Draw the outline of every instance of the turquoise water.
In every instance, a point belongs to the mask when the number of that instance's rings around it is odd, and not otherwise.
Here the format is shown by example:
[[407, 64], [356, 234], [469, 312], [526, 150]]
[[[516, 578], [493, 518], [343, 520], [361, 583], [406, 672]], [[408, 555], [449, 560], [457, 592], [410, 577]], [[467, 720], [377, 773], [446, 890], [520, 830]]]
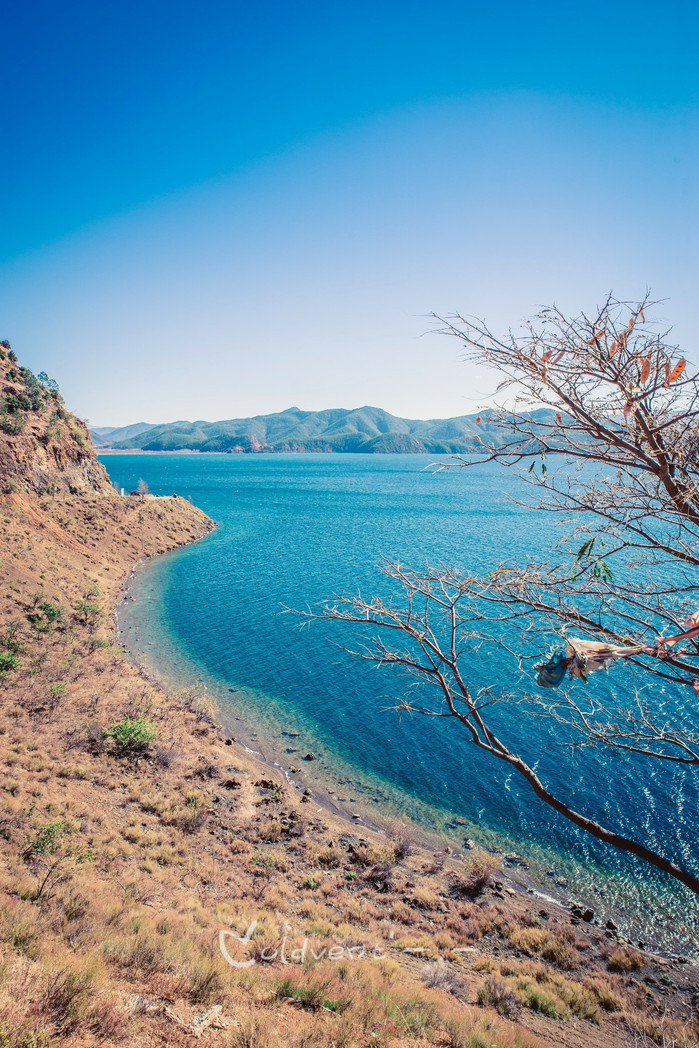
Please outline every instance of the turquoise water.
[[[434, 473], [423, 456], [298, 455], [108, 456], [103, 458], [113, 480], [129, 490], [143, 477], [153, 493], [185, 495], [218, 522], [218, 529], [202, 542], [152, 562], [138, 578], [124, 621], [128, 646], [162, 675], [184, 683], [203, 682], [226, 713], [248, 725], [249, 738], [276, 739], [274, 752], [293, 764], [308, 748], [319, 754], [318, 772], [336, 776], [338, 795], [350, 802], [381, 803], [447, 833], [454, 815], [470, 820], [467, 833], [525, 853], [544, 888], [555, 893], [555, 881], [566, 878], [570, 887], [557, 893], [590, 901], [597, 911], [623, 918], [630, 933], [690, 947], [697, 921], [696, 900], [642, 863], [589, 839], [537, 800], [525, 782], [471, 745], [464, 730], [448, 720], [402, 717], [387, 709], [403, 692], [405, 684], [388, 670], [378, 670], [342, 652], [336, 643], [353, 643], [344, 626], [317, 622], [302, 631], [296, 618], [279, 612], [284, 605], [299, 608], [344, 591], [388, 594], [380, 566], [383, 557], [416, 567], [447, 562], [481, 574], [504, 560], [524, 562], [546, 556], [561, 532], [552, 516], [517, 506], [508, 497], [515, 480], [493, 465]], [[619, 828], [695, 871], [699, 870], [696, 835], [697, 773], [626, 755], [586, 750], [581, 754], [561, 744], [560, 729], [505, 703], [494, 712], [500, 734], [535, 765], [540, 778], [586, 814]], [[510, 688], [521, 678], [515, 661], [483, 649], [464, 658], [472, 685]], [[591, 678], [590, 688], [631, 687], [630, 674], [620, 669]], [[682, 717], [694, 716], [685, 693], [662, 692], [662, 703], [682, 703]], [[300, 730], [299, 741], [283, 733]]]

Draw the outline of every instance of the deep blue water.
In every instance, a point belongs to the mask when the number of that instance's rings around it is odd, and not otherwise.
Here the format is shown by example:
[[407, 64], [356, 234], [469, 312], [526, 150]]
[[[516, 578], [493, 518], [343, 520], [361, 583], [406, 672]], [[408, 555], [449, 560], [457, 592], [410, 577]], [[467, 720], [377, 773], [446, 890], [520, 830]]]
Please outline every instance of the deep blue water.
[[[481, 574], [504, 561], [524, 562], [548, 556], [561, 531], [553, 516], [517, 506], [509, 497], [518, 481], [492, 465], [434, 473], [423, 456], [287, 455], [109, 456], [103, 458], [113, 480], [128, 490], [142, 477], [155, 495], [175, 492], [191, 499], [219, 523], [216, 531], [200, 543], [152, 562], [140, 578], [129, 610], [127, 642], [158, 670], [184, 682], [202, 680], [232, 714], [282, 741], [281, 730], [301, 730], [301, 747], [319, 752], [325, 770], [343, 769], [347, 800], [376, 798], [440, 829], [456, 814], [476, 824], [466, 831], [487, 840], [492, 832], [527, 855], [545, 886], [547, 868], [568, 879], [571, 894], [592, 900], [600, 911], [626, 914], [631, 929], [648, 930], [649, 912], [666, 927], [653, 932], [686, 942], [698, 908], [690, 895], [645, 865], [585, 837], [536, 799], [525, 782], [471, 745], [464, 730], [451, 721], [403, 716], [387, 709], [404, 691], [404, 682], [387, 670], [378, 670], [344, 653], [332, 642], [352, 642], [342, 626], [317, 622], [300, 631], [298, 619], [280, 612], [283, 605], [299, 608], [344, 591], [388, 594], [380, 566], [383, 557], [415, 567], [445, 562]], [[581, 755], [562, 745], [560, 730], [543, 719], [524, 715], [520, 706], [502, 705], [495, 713], [500, 733], [532, 762], [543, 781], [591, 817], [615, 826], [698, 872], [696, 825], [699, 795], [696, 772], [616, 753], [585, 750]], [[467, 674], [474, 687], [509, 688], [521, 678], [517, 666], [500, 652], [484, 649], [465, 655]], [[592, 676], [588, 688], [632, 688], [630, 669]], [[680, 706], [683, 719], [694, 717], [685, 691], [663, 693], [657, 701]], [[532, 638], [532, 654], [547, 647], [541, 638]]]

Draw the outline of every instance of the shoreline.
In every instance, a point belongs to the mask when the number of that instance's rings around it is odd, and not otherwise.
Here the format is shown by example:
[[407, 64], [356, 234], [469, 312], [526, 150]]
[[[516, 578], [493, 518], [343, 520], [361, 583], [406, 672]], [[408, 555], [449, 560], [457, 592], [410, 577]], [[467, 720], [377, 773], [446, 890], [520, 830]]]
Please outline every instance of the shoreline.
[[[232, 746], [239, 746], [265, 768], [276, 771], [282, 775], [287, 785], [303, 796], [304, 790], [311, 789], [313, 802], [317, 808], [343, 820], [354, 830], [364, 829], [387, 836], [387, 824], [394, 822], [396, 817], [388, 813], [378, 818], [361, 802], [343, 802], [332, 797], [326, 784], [322, 782], [321, 773], [311, 774], [311, 768], [318, 756], [311, 763], [300, 757], [298, 771], [291, 771], [296, 766], [293, 761], [284, 761], [281, 753], [265, 752], [265, 744], [272, 751], [276, 749], [276, 740], [269, 736], [259, 740], [262, 729], [244, 721], [232, 711], [226, 711], [219, 700], [211, 695], [203, 684], [204, 697], [215, 709], [215, 723], [231, 741]], [[121, 593], [112, 614], [118, 642], [131, 665], [150, 680], [167, 690], [173, 690], [173, 683], [147, 663], [126, 642], [126, 631], [119, 617], [127, 601], [134, 600], [132, 585], [139, 572], [147, 568], [152, 561], [165, 557], [174, 550], [142, 558], [135, 562], [123, 584]], [[424, 839], [421, 846], [434, 848], [445, 843], [436, 831], [432, 833], [406, 815], [404, 817], [416, 834]], [[287, 741], [294, 741], [304, 733], [293, 731], [287, 733]]]
[[[376, 835], [385, 840], [395, 831], [397, 823], [409, 833], [419, 849], [436, 857], [447, 857], [449, 865], [467, 863], [471, 848], [459, 848], [447, 834], [421, 824], [406, 812], [391, 813], [387, 800], [379, 801], [373, 811], [361, 800], [349, 804], [333, 797], [329, 782], [338, 785], [341, 773], [330, 766], [326, 782], [319, 766], [313, 773], [314, 762], [298, 761], [299, 769], [281, 753], [282, 741], [296, 741], [304, 733], [281, 731], [287, 738], [279, 741], [262, 726], [254, 724], [224, 707], [220, 698], [212, 695], [205, 683], [200, 681], [183, 690], [201, 688], [206, 701], [213, 709], [212, 725], [220, 730], [233, 747], [238, 747], [261, 767], [280, 774], [287, 786], [295, 791], [298, 800], [309, 803], [309, 809], [342, 821], [348, 832]], [[567, 897], [568, 884], [558, 893], [552, 893], [551, 887], [533, 873], [526, 860], [521, 864], [503, 862], [499, 876], [505, 891], [524, 898], [537, 899], [569, 918], [572, 906], [589, 906], [607, 916], [602, 897], [594, 898], [572, 887]], [[166, 691], [177, 690], [174, 682], [153, 667], [127, 643], [126, 629], [132, 626], [120, 619], [127, 602], [135, 600], [133, 589], [135, 580], [155, 560], [178, 551], [174, 549], [139, 559], [131, 568], [123, 582], [120, 595], [111, 612], [118, 641], [128, 660], [139, 672]], [[642, 937], [653, 944], [645, 950], [660, 958], [672, 958], [686, 952], [678, 946], [672, 948], [654, 939], [650, 928], [645, 928]], [[510, 852], [494, 842], [510, 843], [495, 831], [486, 828], [486, 834], [492, 838], [492, 845], [476, 841], [472, 848], [486, 851], [505, 860]], [[639, 938], [639, 930], [629, 927], [626, 934], [619, 934], [618, 941], [634, 945]], [[615, 912], [613, 906], [610, 914], [621, 928], [633, 923], [627, 915]], [[476, 824], [465, 820], [460, 835], [462, 839], [468, 830], [477, 833]], [[361, 769], [347, 769], [360, 777]], [[595, 916], [593, 927], [602, 927]], [[362, 788], [370, 792], [368, 784], [362, 783]], [[526, 853], [525, 844], [517, 843]]]
[[[393, 814], [385, 801], [376, 801], [377, 810], [371, 811], [366, 802], [361, 800], [345, 802], [332, 796], [328, 783], [324, 782], [317, 755], [313, 761], [298, 760], [298, 771], [292, 771], [297, 765], [276, 751], [280, 743], [270, 734], [263, 736], [264, 728], [245, 721], [238, 715], [225, 709], [218, 698], [203, 683], [204, 698], [214, 709], [214, 724], [230, 740], [233, 747], [238, 746], [264, 768], [278, 772], [301, 798], [307, 788], [312, 792], [311, 802], [316, 808], [342, 820], [354, 832], [365, 830], [386, 837], [397, 822], [402, 822], [415, 836], [418, 846], [434, 854], [450, 849], [447, 853], [455, 862], [467, 861], [471, 848], [459, 848], [436, 828], [427, 828], [407, 813]], [[127, 601], [135, 599], [132, 589], [134, 581], [152, 562], [177, 552], [172, 550], [139, 559], [132, 567], [123, 583], [121, 594], [113, 609], [112, 616], [119, 644], [132, 666], [154, 683], [168, 691], [173, 690], [174, 683], [151, 666], [127, 644], [125, 624], [119, 617]], [[514, 889], [543, 899], [567, 912], [565, 901], [560, 897], [545, 892], [545, 885], [525, 875], [526, 867], [513, 866], [503, 870], [503, 880]], [[475, 842], [472, 848], [486, 850], [495, 855], [507, 855], [505, 848]], [[467, 831], [478, 832], [477, 824], [464, 820], [463, 827], [451, 832], [464, 837]], [[281, 732], [287, 736], [284, 741], [298, 741], [304, 732]], [[341, 772], [336, 770], [327, 777], [337, 785]], [[361, 769], [349, 767], [343, 770], [349, 774], [361, 775]], [[502, 840], [496, 831], [486, 829], [486, 835]], [[361, 783], [362, 788], [371, 792], [367, 784]], [[185, 691], [198, 686], [192, 683]], [[516, 878], [515, 870], [523, 875]]]

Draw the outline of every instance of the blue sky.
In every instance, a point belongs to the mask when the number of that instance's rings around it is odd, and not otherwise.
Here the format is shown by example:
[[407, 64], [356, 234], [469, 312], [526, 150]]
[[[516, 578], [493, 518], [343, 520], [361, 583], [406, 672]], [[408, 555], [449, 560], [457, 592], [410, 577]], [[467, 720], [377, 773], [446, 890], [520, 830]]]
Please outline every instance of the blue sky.
[[456, 343], [430, 334], [430, 311], [483, 314], [495, 328], [516, 323], [550, 300], [572, 310], [591, 309], [611, 287], [621, 296], [638, 297], [648, 285], [664, 303], [657, 312], [689, 355], [697, 357], [698, 9], [691, 3], [416, 3], [252, 5], [184, 0], [86, 3], [38, 1], [4, 6], [0, 266], [0, 337], [10, 338], [23, 361], [58, 378], [69, 404], [96, 424], [230, 417], [284, 409], [375, 404], [404, 415], [431, 417], [476, 411], [493, 380], [462, 364]]

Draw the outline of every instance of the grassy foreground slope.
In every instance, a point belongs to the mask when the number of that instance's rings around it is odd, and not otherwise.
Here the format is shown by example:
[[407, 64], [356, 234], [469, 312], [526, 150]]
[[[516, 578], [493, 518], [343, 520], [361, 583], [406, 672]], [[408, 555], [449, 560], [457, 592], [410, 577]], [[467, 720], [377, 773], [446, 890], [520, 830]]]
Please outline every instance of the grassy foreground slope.
[[[35, 379], [0, 347], [0, 464], [0, 1048], [103, 1045], [150, 1046], [205, 1044], [235, 1048], [404, 1048], [437, 1045], [459, 1048], [514, 1048], [696, 1044], [696, 971], [686, 962], [652, 957], [619, 941], [615, 931], [592, 924], [507, 882], [493, 854], [424, 850], [404, 826], [377, 833], [320, 809], [311, 796], [261, 764], [221, 731], [201, 695], [166, 691], [133, 666], [116, 642], [112, 610], [134, 561], [205, 536], [212, 523], [183, 498], [117, 497], [80, 424], [65, 408], [56, 389]], [[221, 929], [244, 937], [255, 921], [249, 943], [223, 938], [230, 958], [253, 965], [231, 967], [218, 947]]]

